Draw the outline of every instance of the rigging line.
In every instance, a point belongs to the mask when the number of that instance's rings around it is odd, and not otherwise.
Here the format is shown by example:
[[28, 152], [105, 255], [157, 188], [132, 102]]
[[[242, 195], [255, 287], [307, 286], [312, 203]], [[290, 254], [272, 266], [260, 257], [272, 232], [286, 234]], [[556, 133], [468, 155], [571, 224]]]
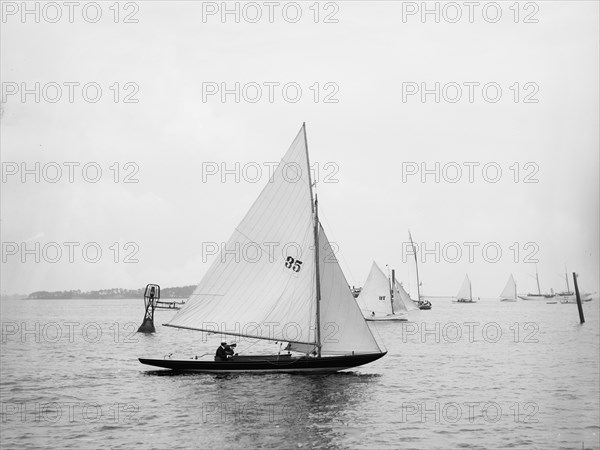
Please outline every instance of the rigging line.
[[379, 331], [377, 324], [377, 322], [373, 322], [373, 326], [371, 327], [368, 322], [364, 322], [366, 323], [369, 330], [373, 331], [373, 329], [374, 329], [379, 339], [375, 338], [374, 338], [379, 349], [387, 351], [387, 347], [385, 345], [382, 337]]

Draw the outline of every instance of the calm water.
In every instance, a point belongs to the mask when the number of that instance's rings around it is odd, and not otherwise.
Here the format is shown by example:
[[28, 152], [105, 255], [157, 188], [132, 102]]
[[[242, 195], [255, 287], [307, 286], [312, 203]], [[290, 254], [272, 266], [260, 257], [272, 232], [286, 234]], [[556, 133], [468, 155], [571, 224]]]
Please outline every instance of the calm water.
[[[187, 357], [215, 351], [219, 337], [202, 342], [202, 334], [158, 326], [156, 335], [133, 334], [143, 316], [142, 300], [118, 300], [8, 301], [2, 303], [1, 390], [2, 411], [1, 448], [24, 448], [320, 448], [599, 448], [599, 303], [597, 298], [583, 306], [587, 322], [579, 326], [576, 306], [538, 302], [501, 303], [491, 300], [469, 305], [453, 304], [447, 299], [434, 299], [432, 310], [413, 313], [411, 324], [377, 324], [376, 329], [389, 352], [383, 359], [362, 368], [328, 376], [286, 375], [174, 375], [139, 364], [136, 357], [178, 353]], [[174, 311], [156, 311], [156, 325], [168, 320]], [[277, 344], [267, 344], [269, 350], [277, 352]], [[250, 345], [240, 342], [238, 350]]]

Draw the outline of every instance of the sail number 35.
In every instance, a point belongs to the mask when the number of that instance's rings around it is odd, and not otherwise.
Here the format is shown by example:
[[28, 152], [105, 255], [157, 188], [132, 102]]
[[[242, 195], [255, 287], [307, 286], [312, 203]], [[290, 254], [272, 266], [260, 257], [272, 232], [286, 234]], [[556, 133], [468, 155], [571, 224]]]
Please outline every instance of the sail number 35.
[[292, 256], [288, 256], [286, 260], [285, 265], [286, 268], [291, 269], [295, 272], [299, 272], [301, 268], [302, 262], [303, 261], [295, 260]]

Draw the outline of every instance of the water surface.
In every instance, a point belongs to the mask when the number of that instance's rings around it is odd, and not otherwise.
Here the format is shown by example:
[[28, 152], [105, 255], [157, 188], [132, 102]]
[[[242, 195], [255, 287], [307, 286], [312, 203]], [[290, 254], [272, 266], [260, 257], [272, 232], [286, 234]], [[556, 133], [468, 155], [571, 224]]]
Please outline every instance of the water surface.
[[[586, 323], [580, 326], [576, 306], [538, 302], [503, 303], [485, 299], [475, 304], [452, 304], [449, 299], [433, 299], [433, 310], [411, 313], [411, 323], [377, 323], [374, 328], [389, 352], [384, 358], [366, 366], [333, 375], [206, 375], [200, 374], [176, 375], [139, 364], [138, 356], [162, 357], [170, 353], [183, 357], [213, 353], [220, 339], [216, 336], [203, 340], [200, 333], [159, 326], [173, 315], [174, 311], [156, 311], [157, 334], [149, 335], [134, 333], [143, 316], [143, 300], [57, 300], [7, 301], [2, 303], [1, 388], [2, 413], [1, 448], [243, 448], [599, 448], [599, 301], [584, 303]], [[277, 353], [277, 343], [253, 345], [252, 350], [262, 347]], [[241, 341], [237, 350], [248, 349], [252, 343]]]

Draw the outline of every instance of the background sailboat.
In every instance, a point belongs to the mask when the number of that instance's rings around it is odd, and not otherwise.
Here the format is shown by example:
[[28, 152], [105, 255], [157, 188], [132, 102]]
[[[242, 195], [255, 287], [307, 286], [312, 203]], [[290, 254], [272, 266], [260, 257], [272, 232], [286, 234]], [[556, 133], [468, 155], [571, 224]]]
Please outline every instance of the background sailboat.
[[410, 230], [408, 230], [410, 242], [415, 261], [415, 268], [417, 284], [417, 300], [416, 298], [418, 308], [422, 310], [430, 310], [432, 306], [430, 302], [422, 297], [421, 292], [421, 284], [419, 278], [418, 265], [418, 261], [416, 249], [411, 235]]
[[517, 302], [517, 292], [516, 283], [514, 279], [512, 274], [511, 274], [500, 296], [500, 301], [511, 302]]
[[400, 295], [395, 285], [395, 280], [390, 280], [383, 272], [375, 262], [373, 262], [369, 275], [357, 300], [359, 306], [363, 315], [367, 321], [407, 321], [407, 309], [401, 300]]
[[543, 294], [542, 295], [540, 286], [538, 270], [536, 264], [536, 273], [535, 275], [538, 293], [529, 293], [526, 295], [519, 295], [518, 297], [522, 299], [523, 300], [544, 300], [553, 298], [555, 295], [554, 293], [548, 294]]
[[[261, 371], [265, 372], [334, 371], [367, 363], [385, 355], [374, 338], [360, 311], [318, 218], [317, 201], [313, 199], [305, 126], [303, 126], [269, 181], [227, 243], [226, 249], [244, 248], [250, 244], [264, 252], [256, 259], [234, 258], [228, 252], [217, 257], [190, 298], [166, 326], [267, 341], [289, 342], [288, 349], [305, 355], [239, 355], [223, 361], [152, 359], [140, 358], [141, 363], [172, 369], [211, 372]], [[281, 243], [286, 252], [271, 254], [265, 244]], [[291, 242], [296, 246], [283, 246]]]
[[472, 289], [470, 280], [467, 274], [462, 285], [458, 293], [457, 292], [456, 300], [453, 300], [453, 302], [462, 303], [475, 303], [472, 297]]
[[396, 279], [395, 283], [400, 299], [402, 303], [408, 312], [420, 310], [416, 303], [411, 299], [409, 295], [403, 287], [401, 283], [400, 283]]
[[[565, 266], [565, 279], [567, 290], [556, 294], [556, 298], [557, 297], [561, 303], [576, 303], [576, 296], [575, 292], [570, 290], [569, 279], [568, 272]], [[585, 293], [580, 290], [580, 297], [581, 301], [588, 302], [586, 301], [591, 301], [592, 293]]]

